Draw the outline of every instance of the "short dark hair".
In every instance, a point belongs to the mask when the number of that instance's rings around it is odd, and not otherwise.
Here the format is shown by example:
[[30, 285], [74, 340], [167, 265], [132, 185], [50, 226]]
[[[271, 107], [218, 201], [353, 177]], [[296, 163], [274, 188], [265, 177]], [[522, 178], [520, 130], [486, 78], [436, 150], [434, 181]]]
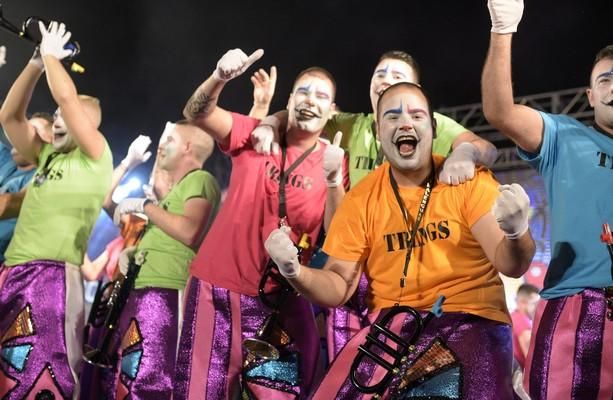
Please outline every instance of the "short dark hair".
[[604, 59], [613, 59], [613, 44], [612, 44], [603, 48], [596, 54], [593, 65], [594, 66], [600, 61]]
[[299, 72], [295, 79], [294, 84], [302, 77], [306, 75], [318, 75], [328, 80], [332, 83], [334, 93], [332, 94], [334, 98], [337, 90], [336, 82], [332, 74], [326, 69], [322, 67], [317, 66], [313, 66], [303, 70]]
[[40, 118], [46, 120], [49, 124], [53, 124], [54, 122], [54, 120], [53, 115], [47, 112], [36, 112], [32, 114], [30, 118]]
[[399, 50], [391, 50], [383, 53], [379, 59], [378, 64], [382, 62], [383, 60], [388, 59], [392, 59], [399, 60], [405, 63], [411, 67], [415, 74], [416, 80], [415, 84], [420, 82], [421, 75], [419, 66], [415, 58], [406, 52]]
[[524, 283], [518, 288], [517, 293], [518, 296], [523, 295], [529, 296], [530, 295], [539, 293], [539, 289], [535, 286], [531, 284], [527, 283]]
[[383, 99], [387, 93], [399, 87], [403, 86], [412, 89], [416, 89], [421, 92], [426, 100], [428, 107], [428, 112], [433, 124], [433, 127], [435, 127], [435, 123], [434, 114], [430, 100], [428, 95], [421, 85], [409, 82], [399, 82], [386, 88], [381, 94], [378, 99], [376, 112], [378, 117], [380, 110], [380, 105]]

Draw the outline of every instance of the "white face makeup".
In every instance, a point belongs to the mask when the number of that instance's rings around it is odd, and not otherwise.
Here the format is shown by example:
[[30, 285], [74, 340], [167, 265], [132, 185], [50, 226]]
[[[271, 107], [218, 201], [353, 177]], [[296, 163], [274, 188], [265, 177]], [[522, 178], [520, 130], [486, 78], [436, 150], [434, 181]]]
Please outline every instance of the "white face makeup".
[[371, 79], [370, 92], [370, 96], [373, 112], [376, 112], [377, 103], [380, 95], [386, 88], [396, 83], [403, 82], [417, 83], [417, 79], [413, 68], [403, 61], [395, 59], [383, 59], [376, 67]]
[[76, 145], [73, 139], [67, 131], [67, 127], [63, 118], [61, 114], [61, 110], [58, 108], [54, 115], [54, 121], [52, 129], [53, 133], [53, 140], [52, 144], [55, 150], [59, 152], [67, 152], [73, 149]]
[[379, 108], [378, 123], [379, 137], [384, 155], [394, 168], [404, 172], [418, 171], [429, 166], [431, 154], [433, 135], [433, 128], [428, 109], [428, 104], [422, 93], [417, 89], [403, 87], [395, 89], [384, 97]]
[[594, 66], [592, 73], [592, 80], [591, 87], [588, 91], [588, 95], [590, 104], [594, 109], [595, 119], [598, 124], [604, 128], [613, 129], [613, 59], [603, 59]]
[[181, 136], [177, 131], [176, 127], [166, 136], [166, 140], [159, 145], [159, 164], [160, 168], [167, 171], [172, 170], [177, 163], [179, 159], [182, 155], [180, 151], [183, 145], [183, 140]]
[[323, 128], [330, 117], [333, 107], [333, 87], [331, 82], [324, 78], [314, 75], [307, 74], [303, 76], [296, 82], [288, 104], [288, 125], [310, 133], [319, 133]]

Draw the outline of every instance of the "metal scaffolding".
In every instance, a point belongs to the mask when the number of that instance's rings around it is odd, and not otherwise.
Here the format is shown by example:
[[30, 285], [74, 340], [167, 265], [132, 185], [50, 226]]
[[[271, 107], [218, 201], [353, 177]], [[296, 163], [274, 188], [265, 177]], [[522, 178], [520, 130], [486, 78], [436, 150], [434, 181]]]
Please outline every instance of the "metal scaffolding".
[[[485, 119], [481, 103], [442, 108], [437, 111], [448, 116], [480, 136], [496, 145], [498, 149], [498, 157], [491, 169], [495, 170], [501, 170], [510, 168], [527, 167], [526, 163], [517, 156], [515, 148], [512, 142], [493, 128]], [[586, 87], [576, 88], [519, 97], [514, 98], [516, 103], [526, 105], [538, 110], [550, 113], [568, 115], [586, 124], [592, 124], [594, 115], [586, 94]]]

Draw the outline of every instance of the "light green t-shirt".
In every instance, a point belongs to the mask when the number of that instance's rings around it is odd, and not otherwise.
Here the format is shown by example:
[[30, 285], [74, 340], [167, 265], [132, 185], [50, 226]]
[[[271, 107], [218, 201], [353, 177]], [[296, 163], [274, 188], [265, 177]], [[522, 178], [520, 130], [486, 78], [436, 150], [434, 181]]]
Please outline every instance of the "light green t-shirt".
[[[135, 283], [135, 288], [154, 287], [181, 290], [186, 286], [189, 271], [188, 266], [195, 254], [194, 249], [169, 236], [158, 227], [149, 222], [142, 238], [137, 247], [137, 251], [146, 252], [145, 259]], [[185, 175], [160, 202], [159, 206], [171, 213], [179, 215], [184, 215], [184, 206], [188, 199], [199, 197], [206, 199], [212, 204], [212, 210], [206, 225], [205, 235], [218, 211], [220, 200], [220, 189], [214, 177], [206, 171], [196, 170]]]
[[[325, 130], [331, 138], [338, 130], [343, 132], [342, 146], [349, 154], [349, 173], [351, 188], [371, 171], [375, 169], [383, 160], [377, 160], [380, 144], [375, 135], [374, 114], [368, 114], [338, 113], [326, 125]], [[434, 116], [437, 123], [437, 136], [433, 142], [433, 153], [446, 156], [450, 153], [452, 144], [459, 134], [468, 130], [450, 118], [435, 112]]]
[[6, 265], [12, 266], [35, 260], [51, 260], [68, 262], [77, 265], [81, 265], [92, 228], [99, 214], [105, 196], [110, 187], [113, 166], [110, 148], [105, 141], [105, 149], [99, 160], [93, 160], [84, 154], [77, 148], [67, 153], [57, 153], [49, 143], [42, 146], [39, 156], [37, 170], [27, 190], [12, 240], [6, 252]]

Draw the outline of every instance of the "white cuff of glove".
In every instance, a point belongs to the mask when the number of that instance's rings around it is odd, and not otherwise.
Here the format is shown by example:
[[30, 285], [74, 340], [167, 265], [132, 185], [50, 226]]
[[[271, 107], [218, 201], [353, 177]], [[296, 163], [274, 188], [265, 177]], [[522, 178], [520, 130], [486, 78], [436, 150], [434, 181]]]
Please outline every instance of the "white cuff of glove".
[[524, 225], [520, 226], [518, 230], [517, 231], [512, 233], [507, 232], [503, 232], [508, 239], [512, 240], [516, 240], [520, 238], [522, 236], [528, 231], [529, 227], [528, 221], [526, 220]]
[[333, 180], [330, 180], [326, 179], [326, 183], [328, 188], [335, 188], [339, 186], [342, 186], [343, 182], [343, 173], [342, 169], [338, 171], [337, 172]]

